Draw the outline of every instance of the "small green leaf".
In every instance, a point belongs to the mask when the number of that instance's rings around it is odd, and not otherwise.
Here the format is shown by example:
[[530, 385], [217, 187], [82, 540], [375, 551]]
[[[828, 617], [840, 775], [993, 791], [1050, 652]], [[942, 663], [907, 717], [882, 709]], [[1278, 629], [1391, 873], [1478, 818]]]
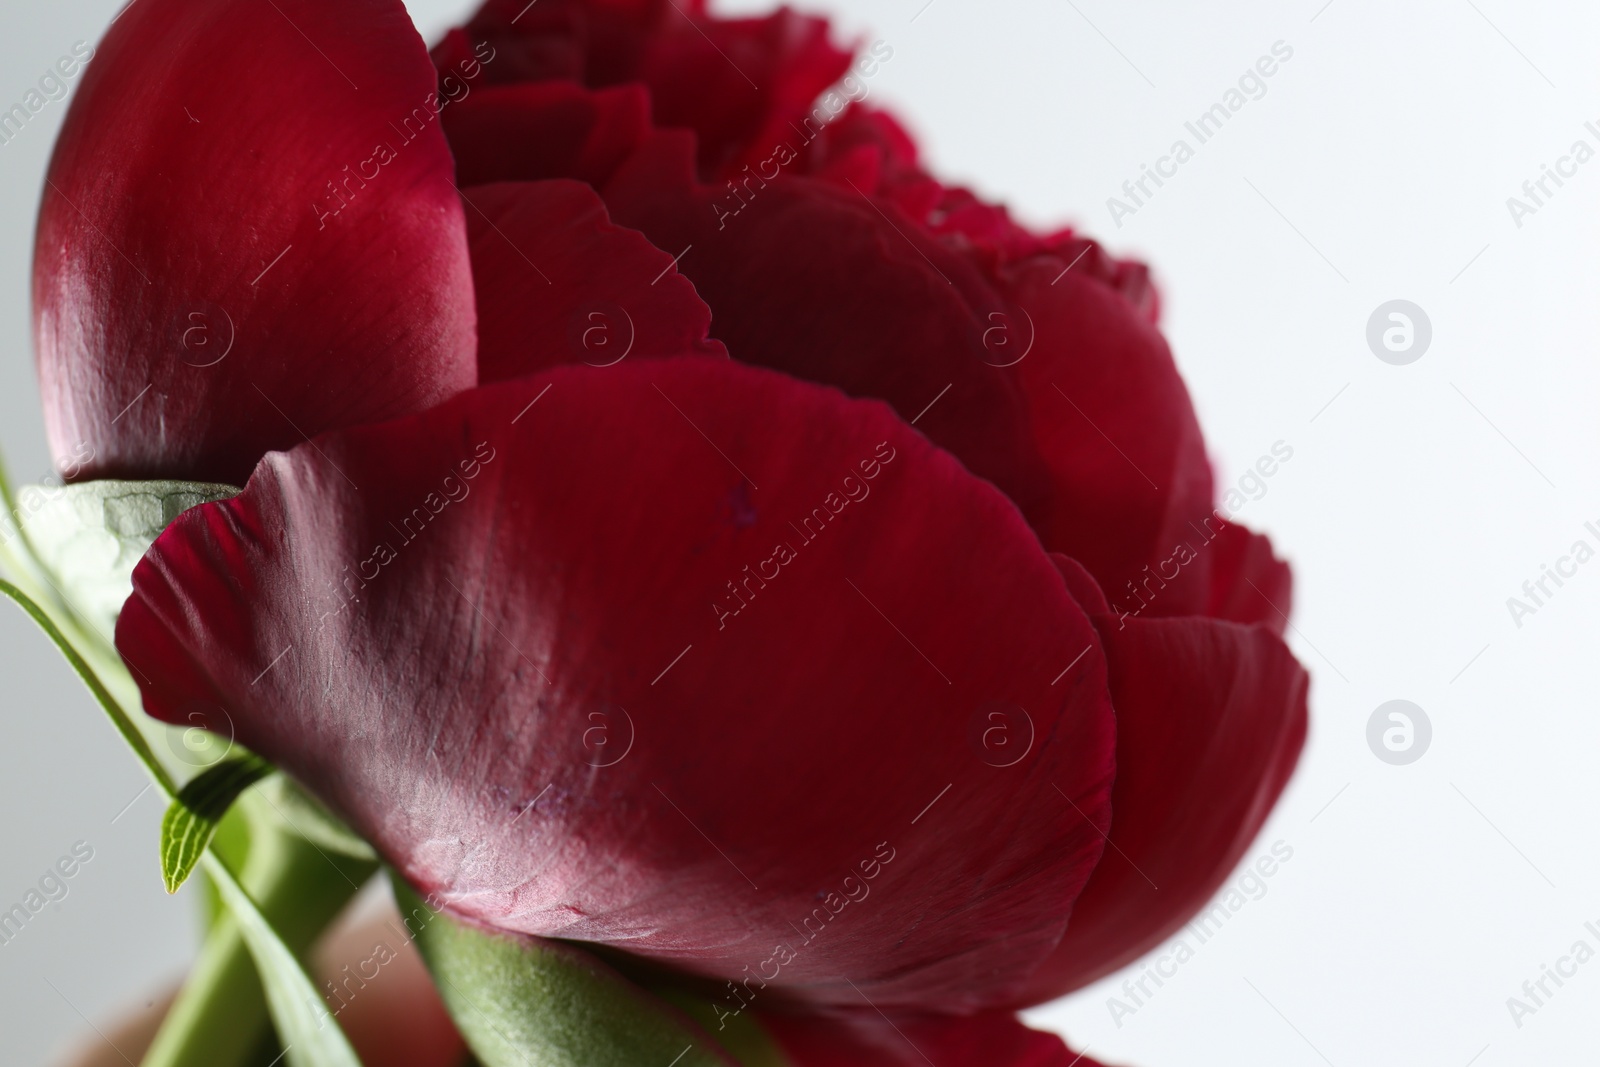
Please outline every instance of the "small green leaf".
[[228, 759], [208, 769], [187, 783], [164, 814], [161, 830], [161, 858], [163, 879], [168, 893], [175, 893], [191, 873], [208, 846], [223, 816], [241, 793], [273, 770], [271, 765], [253, 754]]
[[273, 1021], [290, 1067], [361, 1067], [361, 1062], [306, 971], [229, 869], [212, 852], [202, 855], [207, 871], [229, 909], [257, 965]]
[[457, 922], [432, 910], [396, 877], [395, 892], [407, 928], [415, 938], [449, 1012], [483, 1067], [634, 1067], [726, 1067], [737, 1062], [687, 1018], [588, 953], [568, 943], [524, 936], [501, 935]]

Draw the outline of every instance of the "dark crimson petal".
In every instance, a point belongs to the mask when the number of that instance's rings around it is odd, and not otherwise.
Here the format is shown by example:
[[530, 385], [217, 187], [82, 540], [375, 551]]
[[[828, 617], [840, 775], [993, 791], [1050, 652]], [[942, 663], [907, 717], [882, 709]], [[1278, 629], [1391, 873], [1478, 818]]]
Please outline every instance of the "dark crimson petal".
[[[691, 248], [679, 265], [713, 310], [715, 332], [737, 358], [888, 401], [937, 443], [1008, 493], [1029, 518], [1046, 547], [1080, 558], [1118, 601], [1153, 568], [1161, 595], [1150, 597], [1152, 614], [1179, 615], [1202, 611], [1208, 595], [1206, 537], [1220, 523], [1210, 516], [1212, 475], [1188, 395], [1161, 334], [1121, 294], [1052, 255], [1033, 256], [986, 280], [980, 265], [897, 214], [897, 207], [811, 178], [745, 183], [734, 193], [717, 194], [687, 178], [683, 139], [657, 134], [602, 189], [617, 221], [641, 229], [661, 248]], [[1184, 564], [1172, 563], [1173, 555], [1192, 545]]]
[[678, 264], [713, 310], [713, 330], [735, 358], [841, 388], [852, 395], [885, 400], [937, 444], [956, 455], [976, 474], [997, 484], [1031, 518], [1049, 508], [1053, 490], [1043, 460], [1032, 449], [1026, 406], [1013, 376], [985, 360], [1001, 361], [985, 343], [1002, 335], [988, 332], [1010, 309], [963, 258], [927, 238], [914, 240], [865, 197], [813, 179], [748, 185], [749, 201], [698, 184], [692, 176], [688, 135], [657, 132], [602, 190], [617, 222], [643, 230], [658, 247], [689, 250]]
[[673, 257], [651, 245], [641, 233], [610, 224], [603, 202], [588, 186], [572, 181], [503, 183], [466, 189], [468, 227], [477, 300], [480, 380], [486, 383], [519, 377], [562, 363], [581, 362], [606, 367], [628, 357], [645, 358], [698, 352], [726, 360], [727, 353], [720, 343], [706, 340], [711, 314], [688, 280], [673, 270]]
[[[1111, 842], [1075, 907], [1062, 944], [1033, 978], [1022, 1004], [1043, 1002], [1082, 986], [1138, 958], [1173, 934], [1206, 903], [1231, 873], [1261, 827], [1294, 768], [1306, 737], [1308, 676], [1280, 639], [1267, 628], [1205, 618], [1141, 619], [1102, 614], [1093, 616], [1109, 663], [1109, 682], [1117, 718], [1117, 764]], [[1070, 588], [1079, 589], [1088, 577], [1074, 561], [1056, 556]]]
[[[632, 155], [599, 186], [616, 222], [642, 230], [657, 247], [671, 251], [713, 313], [713, 331], [735, 358], [888, 402], [907, 420], [1017, 502], [1047, 547], [1081, 558], [1124, 610], [1176, 616], [1204, 611], [1210, 595], [1208, 537], [1220, 523], [1211, 514], [1211, 473], [1190, 401], [1167, 347], [1141, 304], [1143, 270], [1124, 270], [1091, 243], [1069, 238], [1002, 240], [987, 250], [957, 226], [1017, 230], [999, 209], [985, 209], [966, 195], [968, 222], [952, 207], [941, 236], [916, 224], [922, 206], [891, 196], [870, 199], [848, 174], [804, 178], [801, 138], [793, 156], [776, 155], [751, 176], [716, 189], [696, 181], [692, 138], [679, 130], [643, 135]], [[567, 88], [560, 94], [512, 96], [500, 89], [466, 100], [447, 126], [464, 167], [495, 177], [547, 176], [591, 137], [580, 120], [604, 112], [596, 99], [584, 113]], [[883, 167], [909, 172], [911, 147], [896, 141], [891, 128], [873, 124], [857, 135], [858, 146], [878, 153]], [[492, 135], [497, 126], [511, 134], [512, 149]], [[1028, 251], [1013, 262], [999, 245]], [[919, 187], [950, 200], [926, 178]]]
[[819, 96], [850, 69], [851, 55], [830, 43], [828, 22], [784, 8], [766, 17], [729, 20], [686, 17], [665, 18], [660, 35], [650, 41], [638, 75], [650, 87], [656, 124], [691, 128], [697, 135], [699, 165], [702, 175], [727, 177], [769, 155], [774, 145], [793, 137], [793, 125], [804, 121]]
[[34, 280], [39, 367], [49, 438], [57, 457], [86, 442], [95, 455], [81, 477], [175, 478], [242, 483], [262, 454], [333, 427], [383, 419], [431, 405], [475, 383], [473, 302], [462, 209], [451, 183], [451, 159], [433, 109], [434, 71], [400, 0], [213, 0], [138, 0], [115, 21], [78, 88], [52, 159], [40, 213]]
[[1292, 576], [1288, 564], [1276, 558], [1269, 539], [1231, 522], [1221, 532], [1211, 550], [1213, 554], [1210, 598], [1204, 614], [1245, 624], [1258, 623], [1265, 625], [1281, 636], [1286, 626], [1292, 603]]
[[673, 6], [691, 15], [704, 17], [705, 0], [541, 0], [536, 5], [520, 0], [488, 0], [465, 27], [448, 35], [434, 51], [434, 60], [443, 75], [464, 57], [487, 44], [493, 59], [485, 66], [489, 82], [500, 84], [561, 79], [597, 87], [635, 80], [648, 40], [667, 16], [677, 18]]
[[772, 999], [843, 1002], [967, 1011], [1011, 997], [1058, 942], [1073, 900], [1102, 849], [1113, 751], [1112, 718], [1092, 626], [1010, 502], [878, 405], [740, 364], [693, 358], [568, 367], [474, 391], [417, 417], [335, 433], [264, 462], [240, 498], [184, 515], [141, 562], [118, 628], [118, 647], [150, 677], [145, 706], [168, 721], [198, 711], [307, 783], [424, 892], [439, 892], [456, 912], [514, 931], [600, 942], [713, 978], [772, 982]]
[[1100, 1062], [1071, 1051], [1058, 1036], [1029, 1029], [1015, 1015], [1004, 1011], [991, 1011], [968, 1017], [902, 1016], [892, 1020], [867, 1009], [846, 1017], [766, 1015], [761, 1021], [795, 1067], [949, 1067], [1102, 1067]]
[[1010, 268], [1007, 294], [1024, 312], [1035, 350], [1016, 367], [1038, 445], [1059, 491], [1047, 513], [1033, 517], [1045, 546], [1072, 556], [1094, 573], [1116, 609], [1164, 616], [1197, 614], [1206, 608], [1213, 557], [1209, 545], [1225, 523], [1212, 513], [1212, 475], [1193, 407], [1163, 337], [1122, 296], [1096, 280], [1065, 270], [1070, 264], [1052, 255], [1031, 258]]
[[648, 93], [637, 84], [593, 92], [568, 82], [546, 82], [481, 89], [444, 111], [443, 124], [456, 158], [458, 180], [463, 187], [502, 181], [572, 178], [594, 185], [604, 184], [650, 131]]
[[[483, 66], [492, 85], [563, 79], [596, 89], [635, 81], [648, 88], [656, 125], [691, 129], [696, 134], [701, 174], [728, 177], [766, 155], [774, 144], [791, 136], [792, 125], [803, 123], [818, 97], [850, 69], [851, 54], [830, 43], [828, 22], [784, 9], [761, 18], [720, 19], [707, 16], [704, 3], [672, 0], [544, 0], [535, 8], [520, 0], [489, 0], [465, 28], [448, 36], [433, 53], [442, 76], [461, 69], [481, 47], [495, 57]], [[842, 95], [831, 110], [838, 111], [846, 102]]]
[[890, 199], [922, 226], [941, 237], [958, 239], [993, 274], [1021, 259], [1050, 252], [1070, 264], [1075, 274], [1092, 277], [1120, 293], [1153, 324], [1158, 320], [1158, 300], [1146, 267], [1138, 262], [1113, 259], [1095, 242], [1067, 230], [1041, 237], [1015, 222], [1004, 207], [986, 203], [964, 188], [944, 186], [921, 168], [915, 143], [891, 113], [856, 103], [823, 129], [801, 155], [800, 172], [838, 179], [840, 169], [871, 176], [870, 182], [857, 182], [864, 191]]

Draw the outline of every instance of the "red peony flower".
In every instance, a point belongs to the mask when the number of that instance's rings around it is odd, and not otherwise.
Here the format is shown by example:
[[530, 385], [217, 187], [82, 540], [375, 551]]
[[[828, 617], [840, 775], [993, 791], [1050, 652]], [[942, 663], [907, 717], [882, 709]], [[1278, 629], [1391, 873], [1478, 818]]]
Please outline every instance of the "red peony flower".
[[824, 23], [791, 13], [726, 21], [672, 0], [495, 0], [427, 55], [398, 1], [139, 0], [113, 25], [72, 106], [45, 187], [35, 268], [40, 370], [53, 449], [93, 445], [89, 476], [245, 482], [238, 498], [186, 512], [141, 562], [116, 637], [158, 719], [205, 722], [276, 762], [350, 822], [405, 878], [459, 916], [503, 930], [594, 943], [725, 989], [730, 1013], [753, 1004], [802, 1064], [884, 1062], [871, 1028], [887, 1012], [956, 1062], [1068, 1064], [1066, 1048], [1006, 1013], [1074, 989], [1132, 960], [1181, 927], [1230, 872], [1283, 788], [1304, 739], [1306, 676], [1280, 640], [1290, 578], [1265, 541], [1214, 512], [1211, 474], [1191, 403], [1159, 331], [1148, 273], [1072, 233], [1031, 234], [998, 208], [928, 176], [896, 121], [855, 101], [892, 48], [836, 49]]

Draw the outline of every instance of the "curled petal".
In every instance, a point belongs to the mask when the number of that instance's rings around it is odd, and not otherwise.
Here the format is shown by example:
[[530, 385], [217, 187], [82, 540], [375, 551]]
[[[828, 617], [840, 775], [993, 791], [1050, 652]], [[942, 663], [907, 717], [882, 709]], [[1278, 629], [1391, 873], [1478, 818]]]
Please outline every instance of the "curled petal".
[[[1034, 977], [1023, 1003], [1039, 1003], [1078, 988], [1138, 958], [1177, 931], [1207, 902], [1229, 876], [1260, 829], [1295, 766], [1306, 736], [1308, 675], [1277, 636], [1267, 628], [1205, 618], [1139, 619], [1097, 613], [1094, 618], [1109, 664], [1109, 682], [1117, 718], [1117, 767], [1110, 844], [1075, 908], [1062, 944]], [[1056, 556], [1072, 590], [1081, 590], [1089, 578], [1074, 561]]]
[[433, 53], [442, 75], [458, 69], [483, 49], [496, 58], [486, 66], [488, 82], [498, 85], [565, 80], [595, 89], [635, 82], [648, 89], [653, 120], [658, 126], [687, 128], [696, 134], [700, 172], [709, 179], [730, 176], [761, 158], [814, 112], [823, 124], [845, 107], [846, 97], [836, 94], [818, 104], [818, 97], [850, 69], [851, 53], [832, 45], [827, 22], [785, 8], [764, 17], [727, 19], [708, 16], [703, 0], [544, 0], [534, 9], [521, 0], [489, 0], [465, 27], [448, 36]]
[[176, 478], [241, 484], [262, 454], [327, 429], [389, 417], [425, 407], [474, 384], [474, 317], [465, 231], [437, 112], [432, 66], [399, 0], [352, 0], [348, 2], [139, 0], [117, 18], [84, 76], [51, 160], [39, 218], [34, 279], [39, 368], [51, 448], [61, 458], [87, 445], [94, 455], [81, 477]]
[[1282, 637], [1291, 610], [1292, 576], [1289, 565], [1277, 558], [1268, 538], [1231, 522], [1221, 532], [1214, 549], [1210, 596], [1205, 612], [1209, 616], [1247, 624], [1261, 623]]
[[880, 1005], [968, 1011], [1012, 996], [1058, 941], [1073, 901], [1103, 847], [1113, 748], [1111, 713], [1092, 627], [1012, 504], [878, 405], [735, 363], [694, 357], [571, 367], [476, 390], [417, 417], [337, 433], [265, 461], [240, 498], [185, 513], [141, 562], [118, 628], [118, 648], [146, 674], [145, 706], [164, 720], [229, 715], [242, 742], [283, 765], [359, 829], [418, 889], [439, 894], [453, 911], [508, 930], [598, 942], [719, 980], [770, 984], [773, 999], [852, 1003], [863, 991]]
[[687, 279], [673, 271], [673, 257], [650, 244], [642, 234], [611, 224], [602, 201], [588, 186], [572, 181], [504, 183], [465, 189], [478, 312], [479, 377], [484, 383], [509, 379], [571, 361], [606, 367], [630, 357], [635, 359], [698, 352], [726, 359], [726, 349], [706, 337], [712, 315]]

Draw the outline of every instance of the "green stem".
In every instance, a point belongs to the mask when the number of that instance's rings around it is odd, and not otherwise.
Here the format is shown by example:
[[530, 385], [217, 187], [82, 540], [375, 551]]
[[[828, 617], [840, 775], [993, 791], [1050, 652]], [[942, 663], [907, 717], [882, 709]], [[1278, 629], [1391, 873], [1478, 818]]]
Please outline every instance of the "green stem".
[[[145, 1057], [142, 1067], [250, 1067], [269, 1029], [267, 1001], [253, 959], [232, 916], [224, 911], [212, 926], [196, 964]], [[377, 867], [374, 860], [325, 851], [293, 832], [248, 793], [228, 818], [249, 818], [252, 841], [239, 879], [292, 952], [303, 958], [315, 939], [335, 918]]]

